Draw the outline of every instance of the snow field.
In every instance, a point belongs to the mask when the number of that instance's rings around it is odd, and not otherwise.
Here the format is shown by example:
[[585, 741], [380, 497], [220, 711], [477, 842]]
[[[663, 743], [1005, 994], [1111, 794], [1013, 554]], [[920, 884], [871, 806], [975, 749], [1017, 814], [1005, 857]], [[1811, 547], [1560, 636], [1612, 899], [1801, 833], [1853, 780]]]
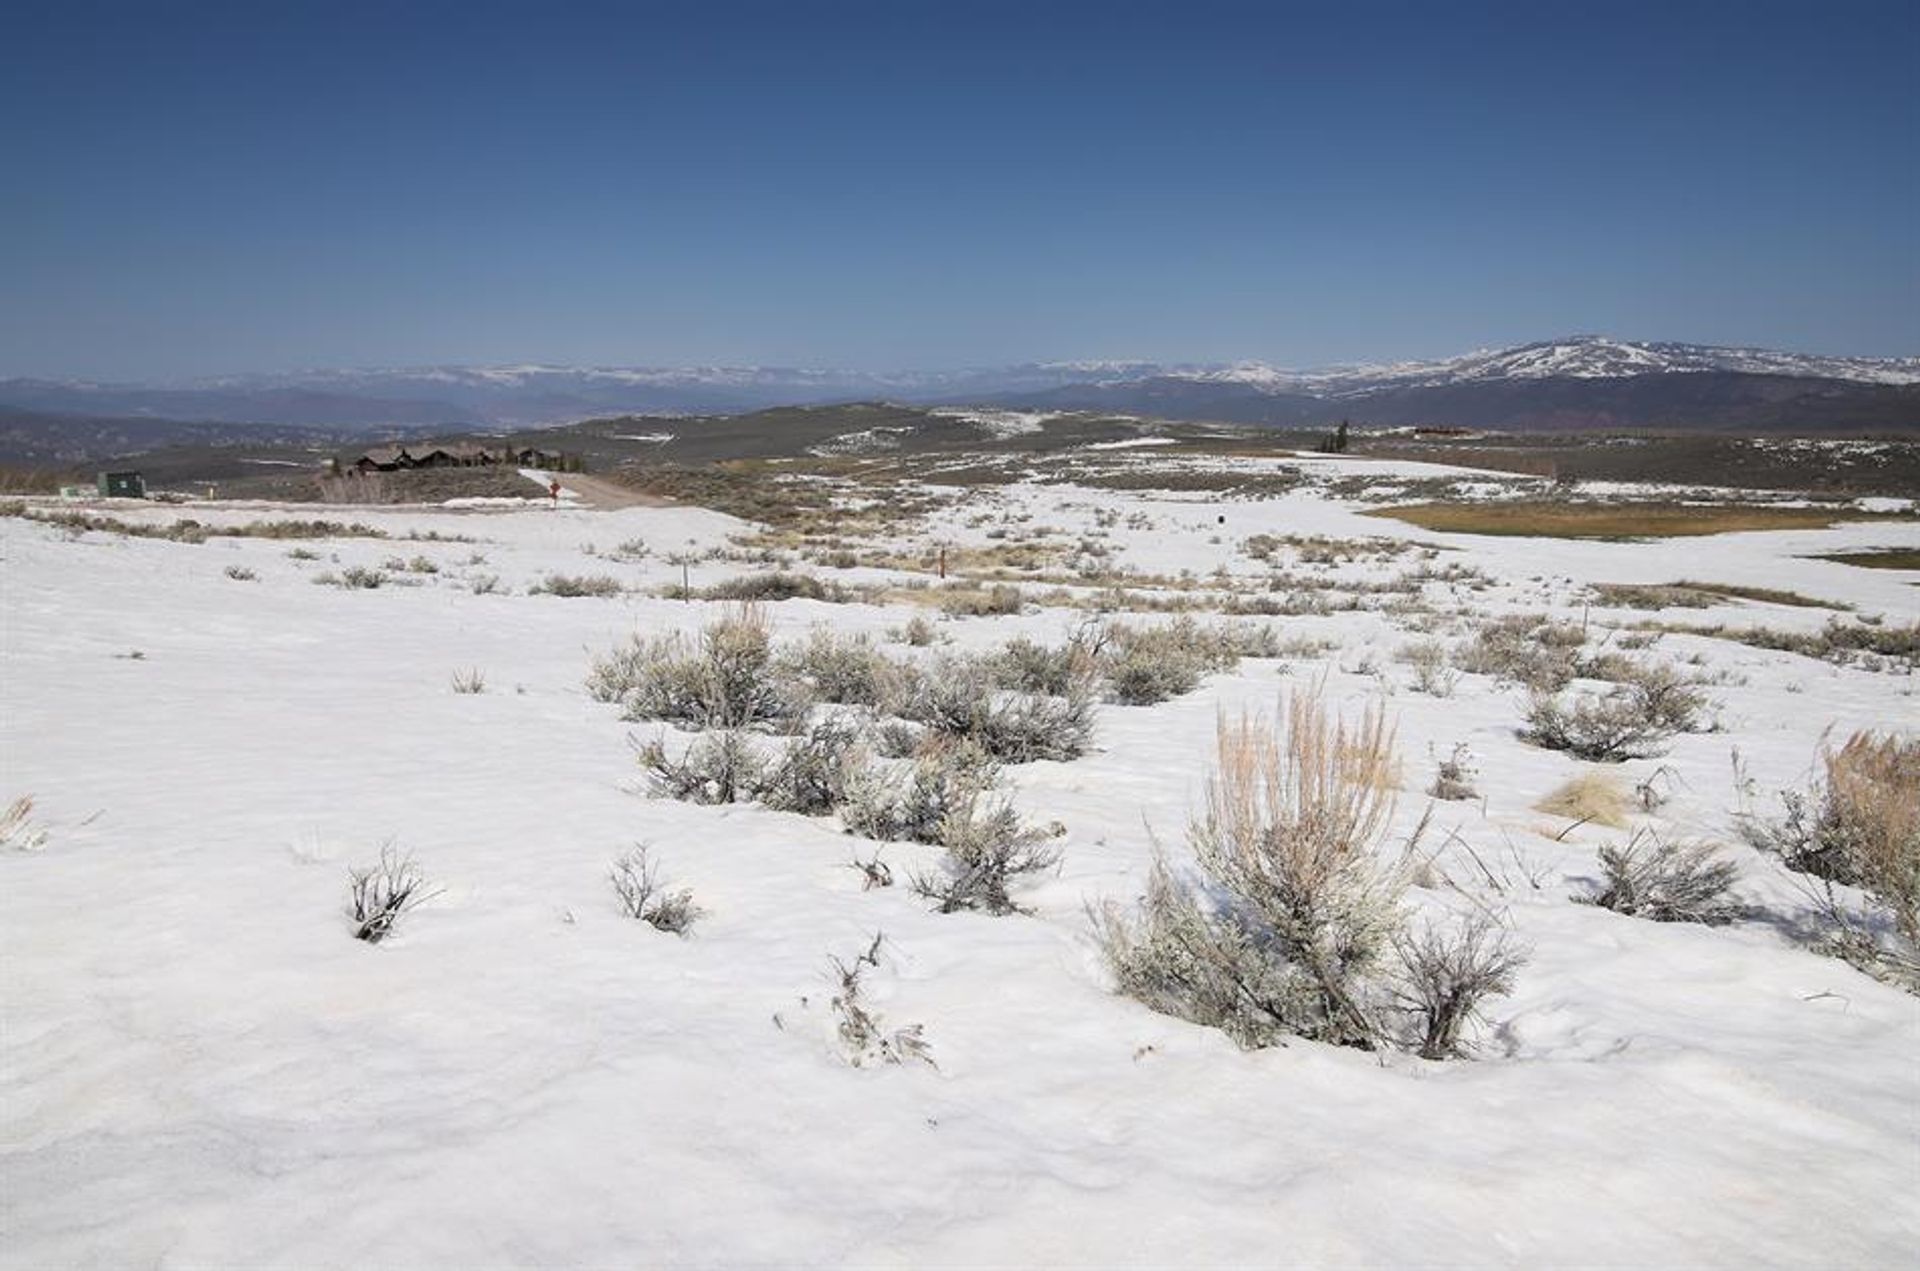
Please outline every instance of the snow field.
[[[0, 1219], [5, 1266], [233, 1265], [1902, 1265], [1920, 1235], [1911, 1186], [1920, 1155], [1920, 1004], [1754, 920], [1719, 929], [1647, 923], [1574, 903], [1615, 831], [1567, 825], [1531, 806], [1585, 764], [1519, 742], [1520, 694], [1469, 674], [1449, 699], [1413, 694], [1392, 650], [1424, 637], [1378, 611], [1270, 620], [1283, 634], [1338, 641], [1325, 657], [1253, 661], [1157, 708], [1102, 707], [1094, 754], [1006, 770], [1023, 816], [1067, 825], [1061, 869], [1019, 894], [1033, 916], [935, 915], [904, 886], [864, 892], [838, 825], [745, 806], [706, 808], [644, 798], [626, 738], [654, 734], [583, 692], [588, 661], [635, 630], [697, 629], [721, 608], [648, 598], [566, 599], [524, 593], [547, 574], [608, 574], [638, 588], [680, 581], [666, 554], [721, 546], [742, 524], [698, 510], [327, 511], [328, 518], [480, 539], [151, 542], [1, 520], [0, 796], [34, 793], [45, 847], [0, 858]], [[1459, 886], [1409, 894], [1423, 912], [1502, 909], [1532, 953], [1512, 996], [1492, 1002], [1478, 1062], [1439, 1065], [1300, 1043], [1256, 1053], [1110, 994], [1082, 906], [1137, 895], [1157, 840], [1177, 861], [1209, 767], [1216, 720], [1318, 679], [1347, 712], [1388, 689], [1404, 772], [1391, 843], [1414, 832], [1435, 758], [1466, 742], [1486, 803], [1438, 804], [1426, 844], [1457, 834], [1497, 876], [1451, 845], [1435, 861]], [[1491, 575], [1488, 589], [1429, 596], [1498, 613], [1566, 606], [1587, 582], [1703, 580], [1792, 588], [1912, 622], [1918, 594], [1903, 575], [1797, 558], [1811, 551], [1920, 542], [1913, 528], [1863, 525], [1652, 546], [1432, 536], [1308, 492], [1249, 504], [1016, 485], [972, 494], [926, 527], [925, 539], [989, 544], [981, 513], [1107, 535], [1120, 561], [1146, 573], [1264, 572], [1234, 547], [1252, 533], [1417, 539]], [[1802, 786], [1824, 730], [1920, 729], [1913, 680], [1695, 637], [1665, 636], [1652, 654], [1700, 658], [1724, 731], [1680, 736], [1665, 757], [1607, 767], [1627, 786], [1668, 768], [1672, 802], [1636, 824], [1725, 840], [1743, 793]], [[834, 1046], [827, 956], [853, 957], [879, 930], [888, 938], [868, 993], [890, 1027], [922, 1023], [937, 1067], [849, 1069]], [[345, 875], [392, 839], [442, 891], [377, 948], [348, 938]], [[619, 916], [605, 871], [636, 840], [710, 912], [683, 940]], [[1032, 607], [1018, 616], [939, 623], [956, 650], [1065, 637], [1076, 614]], [[782, 639], [821, 623], [882, 638], [913, 610], [794, 601], [768, 607]], [[1791, 876], [1739, 845], [1743, 895], [1785, 919], [1804, 906]], [[312, 585], [314, 574], [422, 554], [440, 569], [367, 592]], [[1732, 604], [1668, 617], [1818, 627], [1822, 612]], [[1328, 567], [1343, 578], [1388, 578], [1419, 562], [1412, 556]], [[937, 848], [888, 846], [896, 874], [934, 861]], [[692, 568], [696, 587], [754, 568], [712, 559]], [[200, 521], [269, 519], [276, 510], [194, 508]], [[452, 674], [484, 670], [484, 694], [454, 694]], [[653, 548], [639, 563], [607, 554], [634, 537]], [[499, 575], [499, 594], [472, 594], [474, 574]]]

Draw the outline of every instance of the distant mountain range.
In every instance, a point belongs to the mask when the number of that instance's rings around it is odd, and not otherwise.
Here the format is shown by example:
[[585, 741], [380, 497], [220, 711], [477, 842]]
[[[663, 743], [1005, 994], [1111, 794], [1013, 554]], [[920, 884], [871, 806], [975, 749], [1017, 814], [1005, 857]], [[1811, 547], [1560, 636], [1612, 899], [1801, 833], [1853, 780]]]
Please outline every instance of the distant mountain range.
[[1107, 412], [1282, 426], [1320, 426], [1345, 418], [1362, 425], [1426, 424], [1504, 429], [1658, 428], [1739, 431], [1878, 431], [1920, 428], [1920, 357], [1869, 359], [1578, 336], [1434, 361], [1284, 370], [1258, 363], [1055, 362], [945, 372], [889, 374], [772, 368], [574, 368], [542, 365], [310, 371], [225, 377], [178, 384], [113, 384], [26, 379], [0, 380], [0, 424], [30, 414], [38, 427], [61, 415], [128, 421], [155, 419], [309, 427], [349, 436], [396, 430], [525, 428], [613, 415], [702, 415], [739, 413], [777, 406], [866, 400]]

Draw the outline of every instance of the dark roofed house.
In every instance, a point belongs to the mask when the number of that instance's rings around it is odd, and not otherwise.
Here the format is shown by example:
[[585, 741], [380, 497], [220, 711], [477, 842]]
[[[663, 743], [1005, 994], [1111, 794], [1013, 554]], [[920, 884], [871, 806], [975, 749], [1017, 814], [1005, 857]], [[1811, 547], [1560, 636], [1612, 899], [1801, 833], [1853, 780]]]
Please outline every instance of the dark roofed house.
[[469, 443], [448, 443], [444, 444], [433, 444], [413, 454], [413, 466], [425, 468], [464, 467], [488, 465], [497, 461], [494, 455], [483, 446]]
[[350, 466], [356, 473], [365, 474], [371, 472], [389, 472], [416, 466], [416, 460], [404, 446], [390, 446], [373, 449], [358, 457]]

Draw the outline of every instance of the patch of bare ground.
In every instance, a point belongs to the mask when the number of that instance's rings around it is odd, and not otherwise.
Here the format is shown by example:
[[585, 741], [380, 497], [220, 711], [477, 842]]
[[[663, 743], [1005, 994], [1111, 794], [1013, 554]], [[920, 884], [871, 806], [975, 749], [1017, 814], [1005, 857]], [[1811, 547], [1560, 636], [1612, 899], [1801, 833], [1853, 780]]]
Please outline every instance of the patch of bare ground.
[[1920, 571], [1920, 549], [1886, 549], [1818, 555], [1814, 558], [1863, 568]]
[[1914, 523], [1913, 514], [1868, 512], [1848, 507], [1781, 506], [1764, 504], [1586, 503], [1526, 500], [1496, 503], [1427, 503], [1384, 508], [1365, 514], [1396, 519], [1430, 531], [1484, 535], [1616, 540], [1708, 535], [1735, 532], [1827, 528], [1843, 522], [1887, 521]]

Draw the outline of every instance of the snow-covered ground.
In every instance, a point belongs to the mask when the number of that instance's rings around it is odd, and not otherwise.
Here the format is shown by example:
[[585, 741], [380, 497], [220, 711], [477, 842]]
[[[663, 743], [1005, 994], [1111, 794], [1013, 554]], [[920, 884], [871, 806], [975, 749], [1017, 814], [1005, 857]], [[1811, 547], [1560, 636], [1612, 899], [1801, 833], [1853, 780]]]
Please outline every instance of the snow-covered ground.
[[[585, 693], [590, 658], [636, 631], [696, 630], [720, 609], [647, 595], [749, 526], [698, 509], [334, 509], [392, 539], [148, 541], [0, 518], [0, 804], [30, 793], [44, 845], [0, 855], [0, 1265], [79, 1266], [1908, 1266], [1920, 1244], [1920, 1002], [1794, 942], [1783, 928], [1807, 906], [1790, 875], [1733, 839], [1733, 811], [1804, 783], [1823, 734], [1920, 727], [1916, 680], [1697, 636], [1665, 635], [1653, 650], [1707, 679], [1721, 730], [1678, 737], [1667, 755], [1608, 768], [1626, 784], [1656, 778], [1672, 799], [1641, 824], [1727, 842], [1762, 917], [1723, 928], [1654, 924], [1583, 905], [1598, 847], [1625, 835], [1532, 810], [1582, 763], [1519, 741], [1519, 693], [1472, 674], [1446, 699], [1415, 693], [1393, 651], [1425, 635], [1384, 607], [1272, 621], [1282, 636], [1330, 640], [1326, 654], [1252, 661], [1156, 708], [1101, 707], [1094, 754], [1007, 770], [1022, 814], [1066, 826], [1061, 867], [1021, 895], [1029, 916], [936, 915], [905, 886], [864, 891], [838, 824], [746, 806], [701, 807], [645, 797], [628, 739], [654, 735]], [[1477, 1061], [1442, 1064], [1302, 1043], [1255, 1052], [1111, 993], [1084, 906], [1138, 895], [1157, 840], [1177, 859], [1208, 773], [1215, 720], [1319, 679], [1346, 712], [1381, 697], [1396, 722], [1404, 776], [1390, 842], [1415, 831], [1436, 757], [1469, 746], [1485, 802], [1435, 804], [1427, 840], [1459, 887], [1411, 892], [1421, 910], [1499, 909], [1532, 951], [1512, 995], [1490, 1003]], [[1270, 568], [1241, 550], [1252, 535], [1382, 540], [1379, 558], [1298, 568], [1357, 583], [1457, 563], [1487, 579], [1424, 585], [1430, 616], [1548, 610], [1581, 621], [1587, 583], [1700, 581], [1793, 589], [1906, 624], [1920, 611], [1914, 575], [1805, 559], [1816, 552], [1920, 544], [1914, 525], [1866, 524], [1636, 545], [1431, 535], [1309, 490], [1257, 503], [1023, 484], [965, 493], [912, 540], [987, 548], [1029, 534], [1096, 541], [1138, 574], [1254, 581]], [[887, 939], [869, 990], [890, 1025], [921, 1024], [937, 1066], [850, 1068], [834, 1043], [827, 958], [851, 959], [881, 930]], [[376, 947], [349, 938], [345, 877], [390, 842], [413, 855], [440, 893]], [[639, 841], [709, 913], [684, 940], [619, 915], [607, 864]], [[1065, 638], [1079, 614], [1032, 604], [1018, 616], [940, 621], [956, 649]], [[883, 638], [915, 609], [794, 600], [769, 607], [783, 639], [820, 624]], [[1731, 602], [1666, 618], [1816, 628], [1826, 611]], [[610, 575], [635, 590], [614, 599], [528, 594], [550, 574]], [[313, 585], [315, 576], [398, 561], [377, 591]], [[287, 512], [196, 506], [203, 524], [245, 524]], [[696, 586], [752, 568], [711, 558], [689, 568]], [[934, 848], [895, 845], [896, 871], [933, 862]], [[486, 692], [456, 694], [451, 677], [477, 668]], [[889, 571], [859, 567], [823, 576], [884, 583]]]

